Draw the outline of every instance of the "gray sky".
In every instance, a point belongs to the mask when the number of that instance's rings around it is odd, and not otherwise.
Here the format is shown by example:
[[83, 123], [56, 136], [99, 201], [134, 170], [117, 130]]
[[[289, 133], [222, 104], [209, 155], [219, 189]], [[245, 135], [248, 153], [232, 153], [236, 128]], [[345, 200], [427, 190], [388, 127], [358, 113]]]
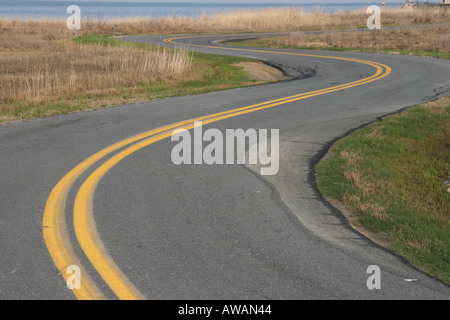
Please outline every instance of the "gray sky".
[[[297, 5], [315, 3], [319, 4], [326, 3], [356, 3], [373, 4], [377, 5], [382, 3], [381, 2], [396, 4], [405, 2], [405, 0], [74, 0], [74, 2], [150, 2], [159, 2], [192, 3], [263, 3], [271, 4], [278, 3], [282, 4], [286, 3], [291, 4], [299, 4]], [[429, 0], [430, 3], [438, 3], [442, 2], [442, 0]], [[58, 1], [56, 0], [50, 0], [53, 1]]]
[[[326, 3], [359, 3], [376, 4], [380, 4], [383, 0], [129, 0], [130, 1], [124, 0], [76, 0], [76, 2], [135, 2], [167, 2], [190, 3], [264, 3], [272, 4], [277, 3], [302, 4], [309, 3], [319, 3], [317, 4]], [[406, 2], [403, 0], [384, 0], [384, 2], [388, 3], [399, 3]], [[429, 1], [432, 2], [437, 2], [435, 1]]]

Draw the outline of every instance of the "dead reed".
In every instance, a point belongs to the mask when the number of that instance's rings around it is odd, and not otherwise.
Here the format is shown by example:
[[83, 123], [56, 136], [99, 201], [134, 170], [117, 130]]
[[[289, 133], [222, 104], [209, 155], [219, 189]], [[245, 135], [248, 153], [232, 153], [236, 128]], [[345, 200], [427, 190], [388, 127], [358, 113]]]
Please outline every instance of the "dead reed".
[[25, 22], [9, 21], [0, 25], [0, 41], [0, 106], [17, 101], [26, 101], [38, 104], [44, 101], [51, 101], [72, 94], [96, 91], [118, 87], [128, 87], [143, 84], [176, 80], [189, 70], [192, 66], [192, 56], [182, 49], [174, 52], [163, 48], [153, 51], [127, 47], [116, 47], [97, 45], [81, 45], [69, 40], [75, 34], [66, 29], [57, 27], [54, 22]]
[[288, 36], [274, 39], [267, 39], [267, 45], [272, 46], [314, 47], [325, 48], [348, 48], [363, 49], [386, 50], [411, 51], [450, 52], [450, 25], [442, 25], [433, 27], [419, 28], [408, 28], [408, 27], [392, 30], [382, 30], [359, 32], [355, 32], [316, 34], [293, 33]]
[[[303, 29], [322, 29], [365, 26], [368, 16], [366, 10], [341, 11], [334, 13], [325, 13], [319, 10], [313, 11], [306, 11], [299, 8], [271, 8], [256, 10], [240, 10], [217, 13], [209, 15], [203, 15], [197, 18], [193, 18], [178, 16], [153, 19], [138, 18], [130, 19], [102, 21], [90, 21], [85, 25], [88, 29], [106, 32], [142, 33], [173, 33], [206, 32], [255, 31], [259, 32], [266, 31], [294, 30]], [[450, 18], [450, 11], [446, 8], [427, 8], [423, 9], [382, 9], [382, 25], [407, 25], [421, 23], [429, 23], [448, 22]]]

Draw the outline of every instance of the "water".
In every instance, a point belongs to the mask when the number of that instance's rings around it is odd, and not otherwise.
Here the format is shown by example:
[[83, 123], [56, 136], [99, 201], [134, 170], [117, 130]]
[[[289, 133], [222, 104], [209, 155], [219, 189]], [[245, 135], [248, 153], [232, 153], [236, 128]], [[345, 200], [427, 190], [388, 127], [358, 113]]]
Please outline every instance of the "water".
[[[357, 3], [347, 4], [343, 3], [325, 4], [277, 4], [274, 0], [274, 4], [218, 3], [165, 3], [161, 2], [157, 3], [133, 2], [102, 2], [64, 1], [7, 0], [0, 0], [0, 17], [18, 18], [22, 19], [33, 18], [41, 19], [48, 18], [66, 18], [70, 15], [66, 13], [67, 7], [71, 5], [78, 5], [81, 9], [82, 17], [102, 20], [118, 18], [137, 17], [189, 16], [194, 17], [215, 12], [220, 12], [241, 9], [259, 9], [271, 7], [293, 7], [302, 8], [306, 10], [321, 10], [327, 12], [335, 12], [341, 10], [348, 10], [365, 8], [369, 5], [366, 3]], [[400, 7], [402, 3], [388, 5], [391, 7]]]

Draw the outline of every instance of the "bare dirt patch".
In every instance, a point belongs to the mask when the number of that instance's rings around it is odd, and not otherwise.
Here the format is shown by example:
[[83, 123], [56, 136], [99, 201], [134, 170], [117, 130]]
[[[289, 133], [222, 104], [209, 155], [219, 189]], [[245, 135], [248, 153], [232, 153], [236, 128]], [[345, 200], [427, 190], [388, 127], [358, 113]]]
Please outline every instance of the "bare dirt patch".
[[253, 62], [243, 62], [241, 63], [236, 63], [232, 66], [238, 66], [243, 68], [245, 72], [249, 74], [250, 78], [253, 80], [264, 82], [274, 82], [291, 79], [285, 75], [278, 69], [270, 66], [263, 63]]

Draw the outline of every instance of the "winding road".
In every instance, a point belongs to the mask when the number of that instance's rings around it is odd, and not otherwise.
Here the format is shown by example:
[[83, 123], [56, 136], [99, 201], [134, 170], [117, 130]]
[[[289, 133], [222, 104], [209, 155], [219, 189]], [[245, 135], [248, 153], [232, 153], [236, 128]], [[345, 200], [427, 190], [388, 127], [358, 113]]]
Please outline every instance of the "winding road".
[[[291, 300], [309, 299], [450, 299], [449, 286], [427, 275], [352, 229], [340, 213], [323, 199], [314, 185], [314, 166], [336, 139], [357, 128], [410, 106], [428, 101], [450, 93], [450, 61], [407, 56], [230, 47], [217, 44], [222, 40], [252, 38], [268, 35], [241, 34], [235, 35], [181, 36], [132, 36], [123, 40], [171, 46], [187, 45], [191, 50], [259, 59], [277, 67], [293, 79], [270, 84], [154, 101], [0, 125], [0, 256], [0, 299], [213, 299]], [[271, 176], [260, 176], [258, 167], [241, 165], [174, 165], [170, 155], [177, 142], [171, 141], [171, 133], [178, 128], [193, 129], [194, 120], [203, 121], [203, 129], [280, 129], [280, 162], [278, 174]], [[379, 266], [381, 273], [381, 289], [369, 290], [367, 268], [372, 265]], [[69, 289], [65, 283], [73, 280], [70, 266], [78, 266], [81, 276], [81, 289]]]

